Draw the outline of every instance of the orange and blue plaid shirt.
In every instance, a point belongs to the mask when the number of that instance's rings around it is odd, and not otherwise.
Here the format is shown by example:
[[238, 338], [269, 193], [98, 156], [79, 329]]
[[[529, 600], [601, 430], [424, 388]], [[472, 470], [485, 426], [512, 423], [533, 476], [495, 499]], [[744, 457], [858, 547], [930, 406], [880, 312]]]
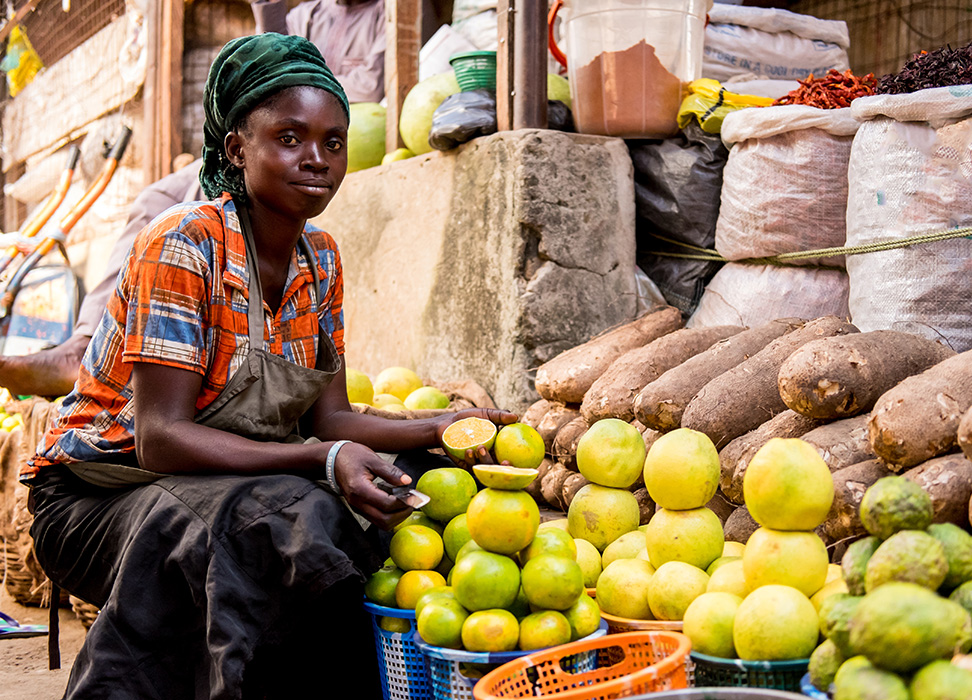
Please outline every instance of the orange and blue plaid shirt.
[[[197, 415], [217, 397], [249, 352], [247, 312], [249, 279], [244, 240], [234, 204], [228, 193], [217, 201], [180, 204], [161, 214], [138, 235], [99, 326], [86, 351], [74, 390], [64, 399], [58, 417], [19, 476], [23, 481], [32, 478], [42, 468], [51, 464], [110, 460], [110, 455], [134, 452], [133, 363], [156, 363], [200, 373], [204, 380], [195, 404]], [[342, 264], [335, 241], [327, 234], [307, 225], [304, 235], [317, 257], [320, 286], [317, 314], [311, 292], [313, 277], [302, 246], [296, 246], [283, 296], [275, 315], [265, 303], [264, 350], [305, 367], [315, 366], [320, 332], [329, 335], [340, 355], [344, 352]]]

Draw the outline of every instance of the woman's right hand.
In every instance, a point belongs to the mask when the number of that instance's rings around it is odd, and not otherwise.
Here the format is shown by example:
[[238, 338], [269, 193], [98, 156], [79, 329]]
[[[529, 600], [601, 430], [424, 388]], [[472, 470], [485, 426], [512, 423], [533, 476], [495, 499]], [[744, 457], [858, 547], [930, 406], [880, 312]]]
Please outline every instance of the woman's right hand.
[[334, 468], [334, 476], [341, 493], [350, 505], [372, 523], [385, 530], [390, 530], [407, 517], [413, 509], [380, 488], [373, 482], [379, 477], [393, 486], [411, 484], [411, 478], [401, 470], [382, 459], [366, 446], [352, 442], [343, 445], [336, 458]]

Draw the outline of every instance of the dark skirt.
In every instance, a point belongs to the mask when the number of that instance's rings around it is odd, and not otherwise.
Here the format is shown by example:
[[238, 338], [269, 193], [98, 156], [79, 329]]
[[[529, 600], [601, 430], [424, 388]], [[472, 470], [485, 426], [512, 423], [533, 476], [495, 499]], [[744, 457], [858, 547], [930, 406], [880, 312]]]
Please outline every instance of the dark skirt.
[[364, 577], [382, 564], [386, 539], [373, 526], [364, 531], [341, 500], [308, 479], [294, 476], [169, 476], [147, 485], [123, 489], [106, 489], [90, 485], [63, 468], [47, 468], [31, 483], [35, 514], [32, 529], [38, 560], [52, 580], [76, 596], [102, 608], [72, 669], [67, 698], [146, 698], [171, 699], [378, 697], [380, 692], [371, 624], [361, 605]]

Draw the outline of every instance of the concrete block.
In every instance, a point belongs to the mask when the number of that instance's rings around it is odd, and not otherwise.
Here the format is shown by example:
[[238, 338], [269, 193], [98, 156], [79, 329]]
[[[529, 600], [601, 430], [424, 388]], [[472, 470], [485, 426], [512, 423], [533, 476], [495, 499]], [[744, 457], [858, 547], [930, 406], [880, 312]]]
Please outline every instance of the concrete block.
[[538, 398], [532, 383], [536, 367], [556, 354], [634, 316], [636, 308], [635, 281], [635, 213], [632, 163], [623, 140], [543, 130], [520, 130], [480, 138], [450, 152], [437, 152], [350, 174], [329, 208], [313, 222], [331, 233], [340, 245], [345, 277], [345, 319], [348, 365], [373, 375], [391, 364], [413, 367], [426, 381], [473, 379], [486, 388], [499, 406], [521, 410]]

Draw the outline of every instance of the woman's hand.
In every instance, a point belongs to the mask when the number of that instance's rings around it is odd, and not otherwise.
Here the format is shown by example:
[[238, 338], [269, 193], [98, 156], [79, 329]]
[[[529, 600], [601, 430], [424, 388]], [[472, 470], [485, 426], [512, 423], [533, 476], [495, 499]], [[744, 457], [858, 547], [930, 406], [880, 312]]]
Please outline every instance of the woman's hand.
[[[514, 413], [500, 409], [470, 408], [450, 414], [444, 414], [436, 418], [437, 423], [435, 432], [437, 444], [442, 445], [442, 436], [447, 427], [453, 423], [464, 418], [475, 417], [488, 420], [499, 426], [515, 423], [519, 417]], [[474, 452], [472, 449], [466, 451], [464, 461], [450, 455], [450, 457], [457, 465], [468, 469], [475, 464], [494, 464], [492, 457], [484, 447]]]
[[395, 486], [410, 484], [411, 478], [401, 470], [377, 456], [372, 450], [360, 444], [351, 442], [343, 445], [338, 454], [334, 466], [334, 476], [341, 493], [352, 507], [374, 524], [383, 529], [389, 530], [402, 521], [411, 513], [413, 509], [375, 485], [374, 480], [378, 477]]

